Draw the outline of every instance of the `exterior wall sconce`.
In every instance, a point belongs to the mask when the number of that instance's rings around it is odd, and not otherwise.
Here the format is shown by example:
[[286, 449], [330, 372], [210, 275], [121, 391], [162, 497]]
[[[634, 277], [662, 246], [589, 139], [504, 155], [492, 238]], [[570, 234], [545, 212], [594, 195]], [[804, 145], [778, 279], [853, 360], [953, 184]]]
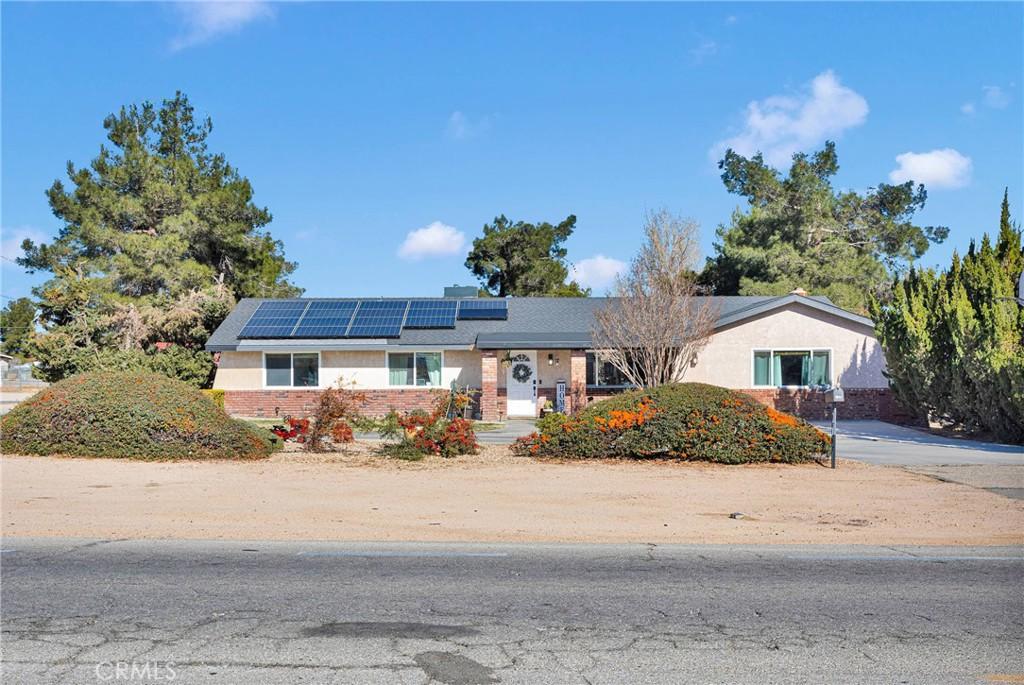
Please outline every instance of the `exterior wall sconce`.
[[560, 358], [552, 353], [549, 353], [547, 356], [548, 366], [558, 366], [560, 363]]

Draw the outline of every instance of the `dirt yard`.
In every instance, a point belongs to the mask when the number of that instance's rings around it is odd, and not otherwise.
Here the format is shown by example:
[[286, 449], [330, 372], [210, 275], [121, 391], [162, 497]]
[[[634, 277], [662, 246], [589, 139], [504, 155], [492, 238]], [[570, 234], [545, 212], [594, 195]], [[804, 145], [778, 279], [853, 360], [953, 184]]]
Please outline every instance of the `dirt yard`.
[[364, 445], [347, 455], [278, 454], [266, 461], [180, 463], [8, 456], [1, 460], [3, 535], [120, 538], [279, 539], [378, 541], [512, 541], [702, 543], [1010, 545], [1024, 543], [1024, 503], [963, 485], [941, 482], [897, 469], [843, 461], [835, 472], [817, 465], [797, 466], [766, 465], [733, 467], [695, 464], [610, 462], [542, 463], [510, 456], [506, 447], [485, 447], [480, 455], [449, 460], [432, 459], [411, 463], [377, 457]]

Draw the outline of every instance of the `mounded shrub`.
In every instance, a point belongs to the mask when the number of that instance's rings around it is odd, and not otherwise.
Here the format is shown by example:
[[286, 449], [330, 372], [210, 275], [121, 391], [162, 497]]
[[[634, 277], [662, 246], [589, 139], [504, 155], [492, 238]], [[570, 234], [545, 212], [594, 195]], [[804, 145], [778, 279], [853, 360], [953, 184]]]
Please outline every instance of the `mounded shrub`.
[[63, 455], [155, 459], [251, 459], [267, 457], [272, 450], [272, 437], [269, 432], [230, 417], [209, 397], [187, 383], [154, 373], [138, 371], [100, 371], [80, 374], [58, 382], [18, 405], [0, 420], [0, 447], [9, 454]]
[[538, 432], [519, 440], [513, 448], [520, 455], [568, 458], [666, 458], [734, 464], [761, 462], [797, 463], [811, 461], [830, 450], [830, 441], [827, 435], [800, 419], [764, 406], [740, 392], [706, 384], [684, 383], [631, 391], [591, 404], [577, 416], [551, 415], [538, 422]]

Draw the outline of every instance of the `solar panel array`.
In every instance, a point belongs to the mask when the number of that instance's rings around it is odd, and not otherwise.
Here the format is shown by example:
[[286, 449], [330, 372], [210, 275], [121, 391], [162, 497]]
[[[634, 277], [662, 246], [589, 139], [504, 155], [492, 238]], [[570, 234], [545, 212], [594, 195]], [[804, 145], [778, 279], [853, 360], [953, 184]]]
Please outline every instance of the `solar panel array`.
[[369, 337], [373, 338], [396, 337], [400, 335], [406, 311], [409, 305], [409, 300], [365, 301], [360, 302], [346, 337]]
[[318, 338], [345, 337], [357, 305], [357, 301], [312, 301], [309, 305], [291, 337]]
[[454, 328], [459, 301], [453, 300], [416, 300], [411, 302], [404, 326], [406, 328]]
[[390, 338], [399, 337], [403, 328], [433, 329], [454, 328], [457, 320], [507, 320], [507, 302], [496, 298], [479, 300], [437, 299], [433, 300], [287, 300], [262, 302], [239, 333], [239, 338]]
[[458, 318], [462, 320], [507, 320], [507, 302], [503, 299], [496, 299], [465, 300], [461, 301], [458, 312]]
[[241, 333], [241, 337], [267, 338], [290, 337], [295, 326], [307, 306], [307, 302], [285, 301], [263, 302], [246, 324]]

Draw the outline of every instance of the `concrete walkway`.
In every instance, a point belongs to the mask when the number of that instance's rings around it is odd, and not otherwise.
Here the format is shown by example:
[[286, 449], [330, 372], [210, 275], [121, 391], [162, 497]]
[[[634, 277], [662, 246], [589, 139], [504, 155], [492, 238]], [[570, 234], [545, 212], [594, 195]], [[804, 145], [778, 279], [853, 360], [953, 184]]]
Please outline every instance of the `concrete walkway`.
[[510, 419], [503, 423], [503, 428], [494, 431], [478, 432], [477, 435], [478, 442], [485, 444], [510, 444], [520, 437], [533, 433], [536, 429], [534, 421], [527, 419]]

